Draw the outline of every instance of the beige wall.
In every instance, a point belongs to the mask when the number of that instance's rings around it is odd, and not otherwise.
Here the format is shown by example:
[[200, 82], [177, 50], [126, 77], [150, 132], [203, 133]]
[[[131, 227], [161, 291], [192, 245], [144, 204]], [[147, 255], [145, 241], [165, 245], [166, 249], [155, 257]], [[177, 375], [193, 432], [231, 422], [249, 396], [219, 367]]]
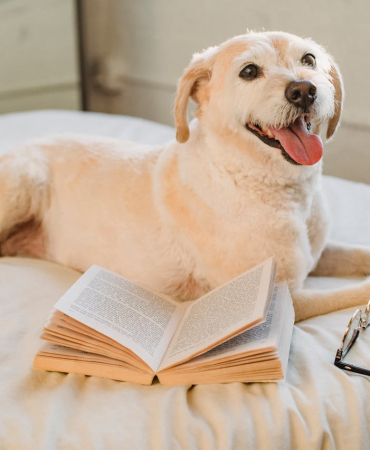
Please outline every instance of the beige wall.
[[6, 0], [0, 2], [0, 59], [1, 63], [0, 78], [0, 113], [25, 110], [51, 108], [78, 109], [80, 105], [79, 72], [77, 62], [77, 40], [75, 10], [74, 0]]
[[[89, 50], [88, 65], [101, 68], [99, 82], [94, 82], [90, 102], [90, 109], [134, 115], [173, 125], [172, 110], [174, 94], [177, 81], [194, 52], [219, 43], [230, 37], [245, 32], [247, 28], [258, 30], [283, 30], [303, 36], [309, 36], [326, 47], [335, 57], [341, 68], [346, 86], [346, 99], [341, 134], [328, 148], [325, 158], [325, 172], [340, 176], [370, 182], [370, 176], [367, 169], [370, 165], [370, 149], [365, 151], [370, 140], [370, 89], [367, 85], [366, 74], [370, 73], [370, 2], [366, 0], [313, 0], [307, 1], [279, 0], [240, 0], [226, 1], [198, 0], [109, 0], [85, 0]], [[352, 144], [352, 134], [356, 134], [356, 149]]]

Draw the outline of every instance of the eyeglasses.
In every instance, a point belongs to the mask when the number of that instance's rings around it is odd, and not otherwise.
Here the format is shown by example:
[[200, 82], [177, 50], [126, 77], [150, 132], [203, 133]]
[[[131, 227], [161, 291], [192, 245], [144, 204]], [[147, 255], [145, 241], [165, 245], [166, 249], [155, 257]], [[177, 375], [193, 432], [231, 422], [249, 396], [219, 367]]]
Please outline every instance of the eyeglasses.
[[344, 361], [343, 360], [355, 343], [361, 331], [363, 332], [370, 323], [370, 299], [363, 313], [361, 309], [357, 309], [350, 320], [346, 330], [343, 337], [340, 348], [337, 351], [334, 363], [339, 368], [349, 371], [366, 375], [370, 375], [370, 369], [366, 369], [360, 366], [350, 364]]

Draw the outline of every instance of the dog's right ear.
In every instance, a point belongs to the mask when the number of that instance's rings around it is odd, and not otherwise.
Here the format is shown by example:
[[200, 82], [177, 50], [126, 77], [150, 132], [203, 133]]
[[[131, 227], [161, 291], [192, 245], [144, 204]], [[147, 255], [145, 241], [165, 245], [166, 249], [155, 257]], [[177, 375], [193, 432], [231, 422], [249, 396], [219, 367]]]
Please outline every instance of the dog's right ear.
[[202, 53], [194, 55], [190, 64], [185, 70], [178, 84], [177, 93], [174, 112], [176, 129], [176, 138], [179, 143], [185, 143], [189, 137], [189, 130], [187, 116], [188, 101], [190, 96], [198, 104], [205, 99], [200, 95], [203, 87], [208, 83], [211, 78], [212, 68], [213, 62], [214, 48], [211, 48]]

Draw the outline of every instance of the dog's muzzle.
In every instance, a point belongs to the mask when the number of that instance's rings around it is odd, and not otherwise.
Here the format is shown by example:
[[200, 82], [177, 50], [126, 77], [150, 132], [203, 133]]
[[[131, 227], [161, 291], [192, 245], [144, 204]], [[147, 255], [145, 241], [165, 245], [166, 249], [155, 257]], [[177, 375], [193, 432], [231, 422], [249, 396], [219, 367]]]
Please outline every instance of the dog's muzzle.
[[314, 83], [308, 80], [300, 80], [298, 81], [293, 81], [289, 83], [285, 91], [285, 95], [288, 101], [292, 104], [299, 108], [303, 108], [303, 111], [307, 112], [309, 108], [315, 101], [317, 97], [317, 89]]

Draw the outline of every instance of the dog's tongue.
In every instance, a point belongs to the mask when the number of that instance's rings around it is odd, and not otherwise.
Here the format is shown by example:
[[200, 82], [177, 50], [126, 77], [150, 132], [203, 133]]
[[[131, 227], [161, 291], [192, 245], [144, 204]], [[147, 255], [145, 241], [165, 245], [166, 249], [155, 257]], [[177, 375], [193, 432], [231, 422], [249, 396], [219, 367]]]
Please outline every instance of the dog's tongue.
[[274, 135], [275, 139], [279, 140], [284, 149], [289, 155], [293, 159], [298, 163], [304, 165], [312, 165], [317, 163], [321, 159], [323, 152], [323, 145], [320, 137], [314, 134], [310, 134], [307, 130], [302, 117], [300, 117], [288, 127], [279, 129], [270, 129]]

